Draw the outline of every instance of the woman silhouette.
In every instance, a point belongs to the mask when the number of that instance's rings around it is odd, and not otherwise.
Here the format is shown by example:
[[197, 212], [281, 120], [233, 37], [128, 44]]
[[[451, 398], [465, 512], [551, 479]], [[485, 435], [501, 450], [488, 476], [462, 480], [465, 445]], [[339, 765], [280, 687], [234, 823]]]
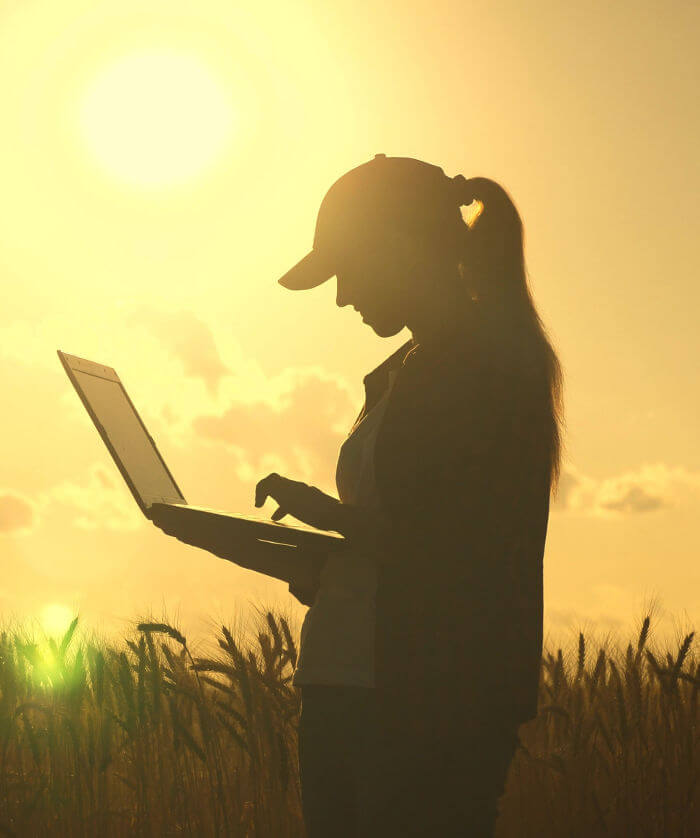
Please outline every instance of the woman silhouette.
[[[351, 836], [491, 836], [520, 724], [536, 715], [542, 641], [542, 569], [551, 491], [557, 487], [560, 466], [561, 368], [529, 293], [524, 261], [522, 223], [508, 193], [490, 178], [448, 177], [441, 168], [418, 160], [380, 155], [343, 175], [327, 192], [319, 209], [313, 250], [278, 281], [289, 289], [309, 289], [336, 275], [338, 306], [352, 304], [378, 336], [391, 337], [407, 326], [413, 337], [364, 378], [366, 402], [340, 452], [336, 473], [340, 501], [306, 484], [271, 473], [256, 485], [256, 506], [270, 496], [280, 504], [272, 519], [290, 514], [307, 523], [346, 535], [351, 549], [331, 556], [309, 578], [294, 580], [289, 589], [310, 608], [303, 623], [299, 659], [293, 682], [303, 691], [298, 747], [304, 815], [309, 838]], [[465, 224], [461, 206], [477, 209]]]

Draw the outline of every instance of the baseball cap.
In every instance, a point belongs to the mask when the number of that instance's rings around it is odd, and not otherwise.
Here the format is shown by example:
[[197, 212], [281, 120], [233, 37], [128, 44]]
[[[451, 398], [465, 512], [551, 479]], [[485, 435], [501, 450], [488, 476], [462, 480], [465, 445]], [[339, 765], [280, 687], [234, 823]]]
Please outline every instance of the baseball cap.
[[352, 169], [335, 181], [324, 197], [318, 212], [312, 250], [278, 280], [279, 284], [291, 290], [309, 289], [320, 285], [336, 273], [337, 255], [348, 249], [376, 239], [389, 226], [418, 235], [428, 235], [431, 229], [462, 218], [455, 195], [455, 182], [438, 166], [411, 157], [388, 157], [381, 152], [371, 160]]

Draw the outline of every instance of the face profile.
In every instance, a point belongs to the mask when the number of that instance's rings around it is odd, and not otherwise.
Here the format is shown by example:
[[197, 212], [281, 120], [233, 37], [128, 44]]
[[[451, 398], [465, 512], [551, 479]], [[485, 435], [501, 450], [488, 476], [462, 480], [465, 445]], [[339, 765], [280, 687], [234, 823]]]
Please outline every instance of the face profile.
[[336, 256], [337, 267], [336, 272], [337, 288], [336, 303], [340, 308], [351, 304], [362, 317], [363, 321], [380, 337], [391, 337], [397, 334], [413, 320], [412, 316], [417, 308], [430, 303], [426, 297], [426, 287], [424, 263], [420, 260], [415, 244], [405, 233], [384, 231], [380, 240], [361, 244]]

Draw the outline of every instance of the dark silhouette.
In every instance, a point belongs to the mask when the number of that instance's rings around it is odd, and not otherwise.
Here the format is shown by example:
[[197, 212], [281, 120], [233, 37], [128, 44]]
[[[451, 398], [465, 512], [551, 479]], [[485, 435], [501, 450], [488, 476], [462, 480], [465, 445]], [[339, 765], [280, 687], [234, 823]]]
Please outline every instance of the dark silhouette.
[[[522, 221], [508, 193], [490, 178], [447, 177], [442, 169], [415, 159], [377, 156], [333, 183], [319, 210], [313, 250], [278, 281], [287, 288], [305, 289], [337, 276], [337, 305], [353, 305], [377, 334], [389, 338], [407, 326], [413, 337], [364, 378], [366, 398], [351, 435], [341, 451], [338, 478], [359, 465], [361, 443], [370, 458], [355, 483], [361, 502], [339, 501], [275, 473], [261, 480], [256, 489], [257, 506], [271, 495], [280, 505], [273, 518], [290, 514], [314, 526], [342, 533], [354, 548], [340, 561], [313, 559], [305, 576], [290, 579], [290, 591], [311, 608], [302, 631], [300, 685], [302, 689], [299, 752], [304, 812], [309, 836], [491, 836], [520, 725], [536, 715], [542, 641], [542, 575], [550, 496], [559, 478], [562, 385], [560, 365], [530, 296], [524, 262]], [[348, 622], [338, 634], [338, 655], [345, 655], [337, 681], [333, 675], [334, 646], [323, 647], [323, 639], [344, 617], [327, 603], [343, 603], [342, 579], [361, 580], [357, 602], [372, 602], [373, 658], [343, 645], [356, 628]], [[479, 201], [473, 223], [466, 224], [460, 208]], [[376, 589], [370, 574], [350, 576], [364, 567], [376, 570]], [[373, 659], [373, 683], [362, 681]]]

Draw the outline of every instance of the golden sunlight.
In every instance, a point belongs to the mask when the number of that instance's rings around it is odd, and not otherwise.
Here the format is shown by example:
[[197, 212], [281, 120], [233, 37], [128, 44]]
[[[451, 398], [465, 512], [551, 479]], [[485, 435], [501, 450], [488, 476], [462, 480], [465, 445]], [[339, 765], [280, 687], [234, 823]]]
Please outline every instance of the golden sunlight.
[[105, 68], [85, 91], [80, 108], [80, 128], [86, 144], [101, 166], [113, 176], [142, 188], [155, 188], [177, 184], [194, 178], [215, 162], [226, 146], [232, 133], [234, 118], [229, 92], [197, 55], [163, 49], [134, 52]]
[[52, 636], [64, 634], [70, 625], [75, 615], [71, 609], [64, 605], [57, 603], [52, 603], [45, 606], [42, 610], [40, 616], [40, 620], [42, 627], [47, 634]]

